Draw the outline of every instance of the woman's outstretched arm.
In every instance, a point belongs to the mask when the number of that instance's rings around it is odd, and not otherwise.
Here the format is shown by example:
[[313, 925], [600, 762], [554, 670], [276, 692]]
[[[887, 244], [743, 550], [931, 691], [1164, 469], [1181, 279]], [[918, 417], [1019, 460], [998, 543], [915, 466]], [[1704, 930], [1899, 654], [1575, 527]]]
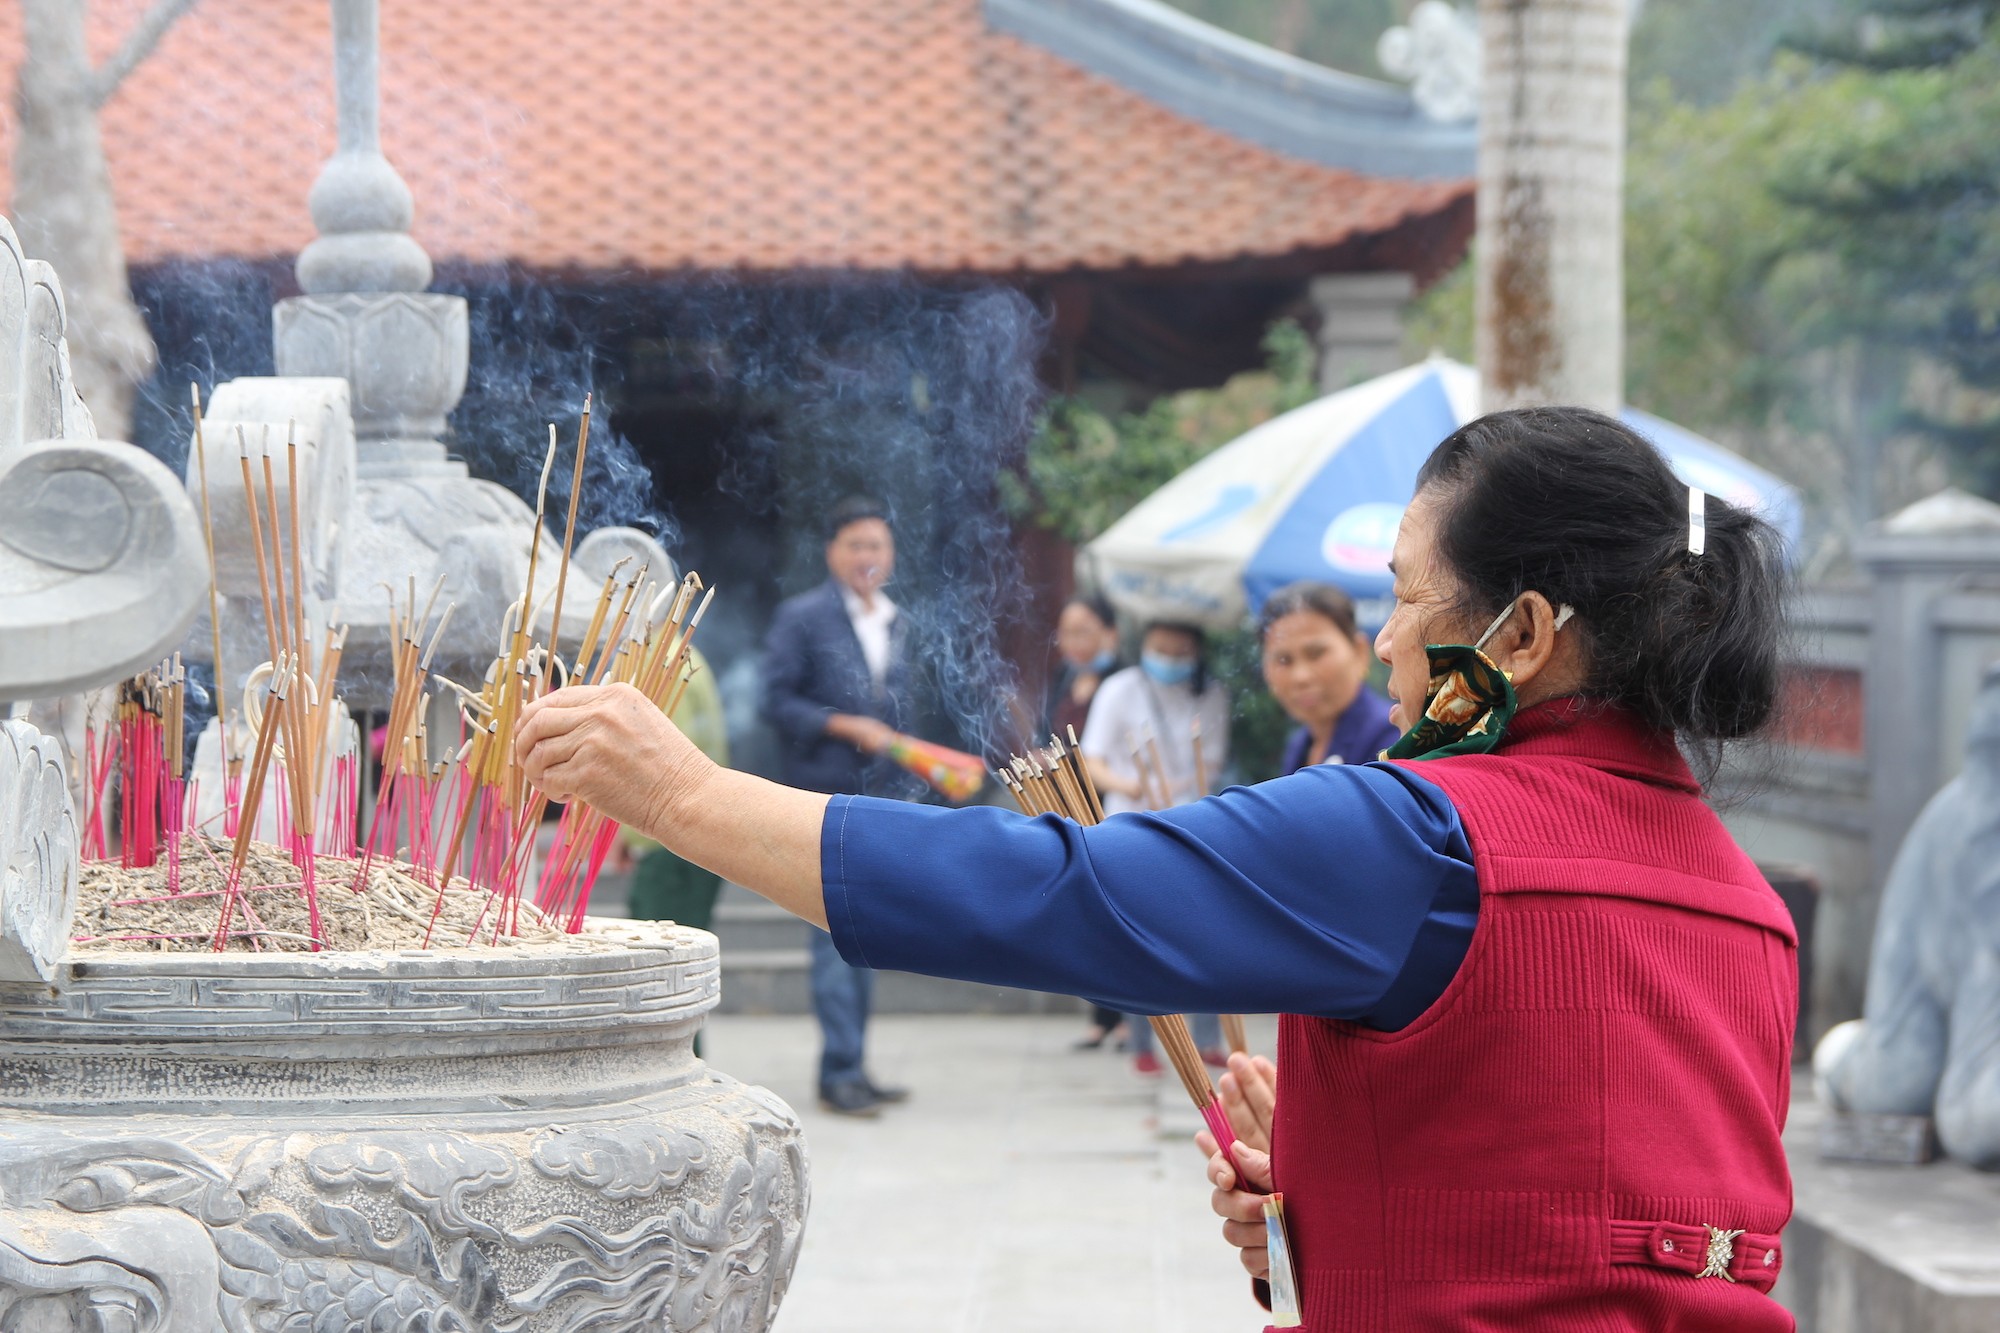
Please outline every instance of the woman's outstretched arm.
[[808, 794], [714, 767], [633, 689], [561, 690], [527, 714], [519, 743], [529, 777], [556, 799], [581, 798], [690, 859], [825, 927], [849, 962], [1096, 998], [1126, 1012], [1295, 1012], [1401, 1026], [1438, 996], [1462, 958], [1477, 909], [1477, 890], [1463, 833], [1442, 792], [1398, 768], [1326, 766], [1154, 815], [1116, 815], [1097, 828], [986, 807], [953, 810], [859, 797]]

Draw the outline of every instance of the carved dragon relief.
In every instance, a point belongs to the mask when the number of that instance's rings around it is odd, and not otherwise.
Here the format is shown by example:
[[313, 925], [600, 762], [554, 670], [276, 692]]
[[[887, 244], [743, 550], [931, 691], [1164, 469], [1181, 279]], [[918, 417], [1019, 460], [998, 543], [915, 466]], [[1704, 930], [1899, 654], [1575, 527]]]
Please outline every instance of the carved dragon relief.
[[275, 1131], [250, 1137], [215, 1129], [174, 1140], [136, 1137], [86, 1140], [58, 1130], [0, 1144], [0, 1327], [139, 1333], [302, 1333], [354, 1329], [420, 1333], [582, 1333], [668, 1329], [752, 1333], [769, 1326], [795, 1263], [807, 1200], [803, 1140], [789, 1110], [759, 1090], [716, 1076], [700, 1090], [701, 1101], [674, 1094], [631, 1104], [644, 1118], [506, 1131]]

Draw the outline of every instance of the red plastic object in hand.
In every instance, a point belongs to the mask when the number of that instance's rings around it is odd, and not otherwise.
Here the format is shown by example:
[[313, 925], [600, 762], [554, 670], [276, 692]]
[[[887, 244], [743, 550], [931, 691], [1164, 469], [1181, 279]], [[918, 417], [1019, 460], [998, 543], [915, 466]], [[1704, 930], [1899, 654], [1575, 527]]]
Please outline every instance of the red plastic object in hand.
[[985, 764], [977, 757], [899, 733], [886, 751], [889, 757], [955, 803], [962, 803], [977, 794], [986, 782]]

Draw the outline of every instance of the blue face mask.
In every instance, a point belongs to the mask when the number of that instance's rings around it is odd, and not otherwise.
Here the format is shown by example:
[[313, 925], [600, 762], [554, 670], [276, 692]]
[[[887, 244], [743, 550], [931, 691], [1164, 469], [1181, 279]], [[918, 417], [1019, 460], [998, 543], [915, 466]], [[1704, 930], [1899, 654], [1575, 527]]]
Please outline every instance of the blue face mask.
[[1107, 674], [1116, 666], [1117, 658], [1115, 652], [1107, 650], [1098, 654], [1091, 662], [1087, 668], [1090, 674], [1101, 676]]
[[1172, 657], [1146, 652], [1141, 656], [1141, 666], [1146, 675], [1155, 682], [1164, 686], [1182, 685], [1190, 681], [1195, 674], [1196, 660], [1191, 658]]

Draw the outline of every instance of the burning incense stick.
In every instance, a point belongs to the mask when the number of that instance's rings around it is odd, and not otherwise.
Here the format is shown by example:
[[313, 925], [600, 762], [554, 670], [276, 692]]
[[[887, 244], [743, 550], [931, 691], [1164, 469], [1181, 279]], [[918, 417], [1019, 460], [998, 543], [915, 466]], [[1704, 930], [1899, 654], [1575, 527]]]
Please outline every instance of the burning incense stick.
[[587, 393], [584, 401], [579, 429], [561, 558], [558, 569], [555, 597], [548, 646], [551, 653], [560, 653], [559, 634], [568, 572], [586, 460], [591, 414], [592, 395]]
[[1100, 794], [1074, 727], [1070, 725], [1067, 730], [1072, 755], [1082, 787], [1086, 794], [1095, 817], [1093, 822], [1102, 822], [1105, 814]]
[[241, 425], [237, 429], [245, 499], [263, 607], [269, 660], [275, 662], [279, 655], [277, 632], [278, 619], [273, 601], [270, 576], [267, 564], [260, 512], [253, 480], [248, 446]]
[[[211, 626], [213, 683], [221, 753], [227, 773], [238, 761], [231, 755], [226, 698], [226, 673], [223, 662], [219, 614], [219, 594], [214, 541], [214, 530], [206, 458], [200, 390], [198, 384], [190, 383], [193, 417], [194, 446], [199, 472], [203, 525], [209, 568], [209, 602]], [[225, 790], [225, 806], [229, 798]]]
[[[303, 570], [300, 527], [298, 449], [295, 437], [295, 422], [288, 421], [286, 442], [292, 590], [292, 607], [294, 618], [293, 654], [296, 661], [309, 666], [313, 660], [308, 648], [308, 619], [303, 592]], [[313, 776], [317, 771], [316, 753], [322, 741], [307, 723], [318, 717], [320, 707], [327, 701], [322, 697], [314, 701], [312, 713], [301, 717], [298, 727], [303, 744], [299, 760], [303, 770], [305, 794], [310, 798], [314, 791]], [[306, 816], [310, 821], [310, 799]]]

